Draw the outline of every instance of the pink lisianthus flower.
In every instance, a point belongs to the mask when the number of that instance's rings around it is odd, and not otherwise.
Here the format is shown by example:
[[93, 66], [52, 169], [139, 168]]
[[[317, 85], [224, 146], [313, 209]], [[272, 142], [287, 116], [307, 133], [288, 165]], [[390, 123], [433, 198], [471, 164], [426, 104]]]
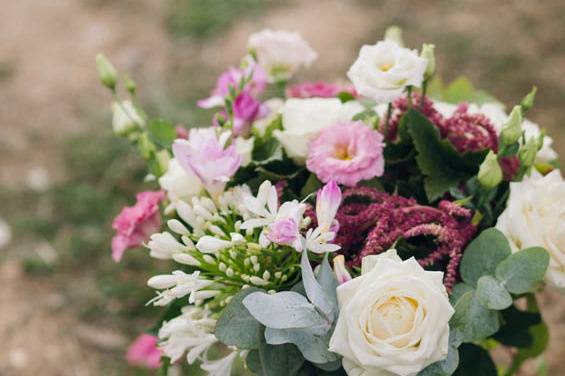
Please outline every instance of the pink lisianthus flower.
[[240, 69], [232, 67], [218, 77], [217, 83], [210, 96], [197, 102], [198, 106], [202, 108], [210, 108], [222, 106], [224, 105], [224, 100], [229, 93], [230, 87], [238, 89], [241, 81], [247, 76], [252, 74], [251, 80], [247, 84], [245, 89], [249, 91], [251, 95], [258, 95], [266, 88], [267, 78], [265, 71], [257, 64], [250, 64], [246, 69]]
[[176, 138], [184, 139], [188, 139], [188, 130], [181, 125], [177, 125], [175, 128]]
[[234, 117], [233, 126], [233, 132], [234, 136], [245, 135], [249, 133], [252, 122], [261, 117], [266, 116], [266, 110], [262, 108], [261, 103], [246, 90], [239, 94], [234, 101], [233, 106], [233, 113]]
[[284, 218], [286, 219], [281, 219], [269, 225], [268, 230], [266, 237], [272, 242], [278, 244], [292, 246], [297, 250], [301, 250], [301, 244], [298, 224], [295, 219], [291, 218]]
[[355, 96], [357, 95], [353, 87], [344, 87], [337, 84], [330, 83], [323, 81], [314, 82], [306, 81], [292, 86], [287, 89], [286, 93], [288, 97], [297, 98], [307, 98], [318, 97], [325, 98], [336, 97], [340, 93], [347, 92]]
[[157, 347], [158, 338], [148, 334], [140, 334], [128, 348], [127, 356], [127, 360], [130, 365], [146, 367], [152, 369], [156, 369], [160, 367], [160, 359], [162, 355], [161, 351]]
[[161, 191], [155, 192], [149, 191], [138, 193], [136, 197], [137, 201], [135, 205], [130, 207], [124, 207], [120, 213], [114, 220], [112, 226], [117, 232], [112, 241], [112, 258], [118, 263], [127, 249], [141, 246], [149, 237], [153, 233], [160, 229], [161, 224], [161, 220], [159, 212], [159, 204], [165, 194]]
[[314, 173], [323, 183], [332, 180], [344, 185], [355, 186], [359, 181], [370, 179], [382, 175], [384, 171], [383, 138], [381, 134], [361, 122], [350, 122], [348, 123], [340, 123], [324, 129], [309, 145], [308, 158], [306, 164], [308, 170]]
[[230, 136], [230, 132], [224, 132], [218, 136], [214, 128], [194, 128], [190, 130], [188, 140], [177, 139], [173, 144], [173, 153], [176, 159], [185, 170], [196, 175], [210, 195], [215, 198], [224, 190], [226, 184], [229, 180], [237, 171], [241, 164], [241, 157], [238, 155], [234, 143], [227, 147], [226, 145]]

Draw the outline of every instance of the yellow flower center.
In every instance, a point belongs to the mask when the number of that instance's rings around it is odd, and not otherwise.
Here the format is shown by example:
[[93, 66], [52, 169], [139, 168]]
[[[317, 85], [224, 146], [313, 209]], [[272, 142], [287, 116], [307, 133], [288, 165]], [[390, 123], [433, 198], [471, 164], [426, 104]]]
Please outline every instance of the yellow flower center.
[[335, 156], [337, 159], [344, 160], [350, 160], [353, 158], [352, 157], [349, 153], [349, 149], [347, 145], [337, 145], [335, 149]]
[[386, 72], [390, 70], [394, 65], [395, 64], [389, 63], [383, 63], [378, 65], [378, 69], [384, 72]]

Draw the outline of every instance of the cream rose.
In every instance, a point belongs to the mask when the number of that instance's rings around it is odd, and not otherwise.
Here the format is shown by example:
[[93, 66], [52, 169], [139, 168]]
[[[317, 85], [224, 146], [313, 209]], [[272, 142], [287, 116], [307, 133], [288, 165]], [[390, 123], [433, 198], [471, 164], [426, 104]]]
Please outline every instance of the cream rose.
[[334, 333], [330, 341], [330, 350], [343, 356], [343, 365], [348, 375], [362, 376], [391, 375], [412, 376], [431, 364], [447, 357], [448, 350], [449, 320], [454, 311], [448, 300], [447, 293], [442, 281], [443, 273], [439, 272], [425, 271], [414, 258], [404, 261], [399, 258], [395, 250], [390, 250], [382, 255], [364, 257], [362, 265], [362, 275], [338, 286], [337, 290], [340, 312]]
[[358, 101], [350, 101], [343, 104], [338, 98], [319, 98], [297, 99], [292, 98], [286, 101], [282, 109], [282, 122], [283, 130], [275, 130], [274, 135], [284, 148], [288, 156], [297, 162], [303, 164], [308, 154], [308, 144], [313, 139], [325, 128], [340, 122], [350, 121], [355, 114], [363, 111], [363, 107]]
[[390, 40], [385, 40], [373, 45], [364, 45], [361, 49], [358, 58], [350, 68], [347, 74], [359, 94], [372, 99], [379, 103], [388, 103], [401, 95], [405, 87], [410, 86], [421, 87], [427, 65], [427, 60], [419, 56], [416, 50], [407, 49]]
[[559, 170], [555, 170], [544, 177], [534, 171], [532, 177], [527, 177], [523, 181], [510, 184], [510, 194], [506, 208], [497, 221], [496, 228], [506, 235], [514, 251], [534, 246], [544, 247], [550, 253], [550, 263], [546, 275], [546, 281], [565, 293], [565, 183]]

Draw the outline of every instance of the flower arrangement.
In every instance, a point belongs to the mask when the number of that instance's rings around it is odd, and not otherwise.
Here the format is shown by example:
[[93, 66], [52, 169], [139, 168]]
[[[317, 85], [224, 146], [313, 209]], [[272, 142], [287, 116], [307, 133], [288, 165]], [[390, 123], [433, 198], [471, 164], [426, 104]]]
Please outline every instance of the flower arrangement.
[[[135, 206], [124, 208], [113, 223], [116, 234], [111, 244], [114, 260], [119, 261], [127, 249], [144, 246], [152, 257], [170, 264], [170, 273], [153, 276], [146, 282], [156, 295], [149, 303], [165, 310], [150, 334], [141, 335], [127, 355], [133, 363], [164, 368], [181, 362], [196, 363], [210, 375], [230, 375], [234, 364], [249, 374], [270, 375], [344, 374], [353, 375], [499, 375], [489, 351], [498, 346], [509, 347], [513, 362], [498, 366], [505, 376], [514, 374], [527, 359], [539, 356], [547, 345], [548, 333], [534, 295], [546, 284], [565, 290], [565, 183], [558, 168], [551, 138], [524, 116], [534, 103], [535, 87], [507, 116], [500, 102], [461, 79], [447, 86], [437, 79], [433, 45], [424, 45], [420, 53], [403, 45], [398, 28], [391, 28], [382, 42], [363, 47], [347, 74], [353, 85], [322, 82], [289, 83], [297, 70], [312, 64], [318, 54], [296, 33], [267, 30], [250, 36], [247, 53], [238, 67], [232, 67], [220, 76], [209, 97], [197, 102], [201, 108], [214, 110], [209, 126], [187, 129], [146, 115], [137, 103], [135, 83], [127, 78], [124, 86], [130, 99], [121, 99], [116, 70], [102, 54], [96, 59], [101, 82], [113, 92], [114, 133], [131, 141], [146, 161], [155, 190], [138, 194]], [[269, 84], [277, 95], [266, 99], [264, 90]]]

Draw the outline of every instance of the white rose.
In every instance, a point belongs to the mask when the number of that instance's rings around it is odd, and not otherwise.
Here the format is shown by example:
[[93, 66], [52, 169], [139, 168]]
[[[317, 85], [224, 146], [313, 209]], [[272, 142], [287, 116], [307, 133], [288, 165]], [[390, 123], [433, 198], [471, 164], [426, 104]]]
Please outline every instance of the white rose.
[[508, 239], [514, 251], [535, 246], [543, 247], [550, 253], [550, 262], [545, 280], [565, 293], [565, 183], [559, 170], [555, 170], [545, 176], [540, 175], [535, 170], [531, 177], [526, 177], [523, 181], [510, 184], [510, 194], [506, 208], [497, 221], [496, 228], [503, 232]]
[[248, 42], [248, 48], [254, 52], [259, 64], [267, 73], [269, 82], [273, 82], [286, 81], [293, 75], [296, 70], [302, 66], [308, 66], [317, 58], [317, 54], [307, 42], [301, 37], [299, 33], [283, 31], [274, 31], [269, 28], [258, 33], [251, 35]]
[[235, 142], [236, 151], [241, 157], [241, 167], [247, 166], [251, 162], [252, 158], [252, 153], [254, 145], [254, 136], [246, 139], [241, 137], [236, 137]]
[[351, 121], [352, 117], [356, 114], [363, 111], [363, 107], [358, 101], [350, 101], [343, 104], [338, 98], [317, 98], [299, 99], [294, 98], [287, 100], [282, 109], [282, 122], [283, 130], [275, 130], [274, 135], [282, 145], [290, 158], [294, 159], [298, 163], [304, 163], [308, 153], [308, 143], [317, 136], [322, 129], [333, 125], [339, 122]]
[[113, 118], [112, 123], [114, 132], [119, 135], [123, 135], [129, 132], [129, 131], [138, 127], [145, 127], [145, 121], [139, 113], [135, 107], [130, 101], [126, 100], [121, 102], [113, 102], [112, 104]]
[[338, 286], [337, 290], [340, 312], [334, 333], [330, 341], [330, 350], [343, 356], [343, 365], [348, 375], [363, 376], [387, 376], [391, 375], [412, 376], [431, 364], [446, 358], [448, 352], [449, 320], [454, 311], [448, 300], [447, 293], [442, 281], [444, 273], [440, 272], [425, 271], [414, 258], [404, 261], [399, 258], [394, 249], [380, 255], [364, 257], [362, 265], [362, 275]]
[[416, 50], [407, 49], [390, 40], [385, 40], [373, 45], [364, 45], [361, 49], [358, 58], [350, 68], [347, 74], [359, 94], [372, 99], [380, 103], [387, 103], [402, 95], [404, 88], [408, 86], [421, 87], [427, 65], [427, 60], [419, 56]]
[[183, 169], [175, 158], [169, 159], [169, 161], [167, 170], [164, 175], [159, 178], [159, 185], [166, 191], [168, 196], [171, 201], [181, 200], [190, 201], [191, 198], [200, 194], [203, 188], [201, 183], [197, 176]]

